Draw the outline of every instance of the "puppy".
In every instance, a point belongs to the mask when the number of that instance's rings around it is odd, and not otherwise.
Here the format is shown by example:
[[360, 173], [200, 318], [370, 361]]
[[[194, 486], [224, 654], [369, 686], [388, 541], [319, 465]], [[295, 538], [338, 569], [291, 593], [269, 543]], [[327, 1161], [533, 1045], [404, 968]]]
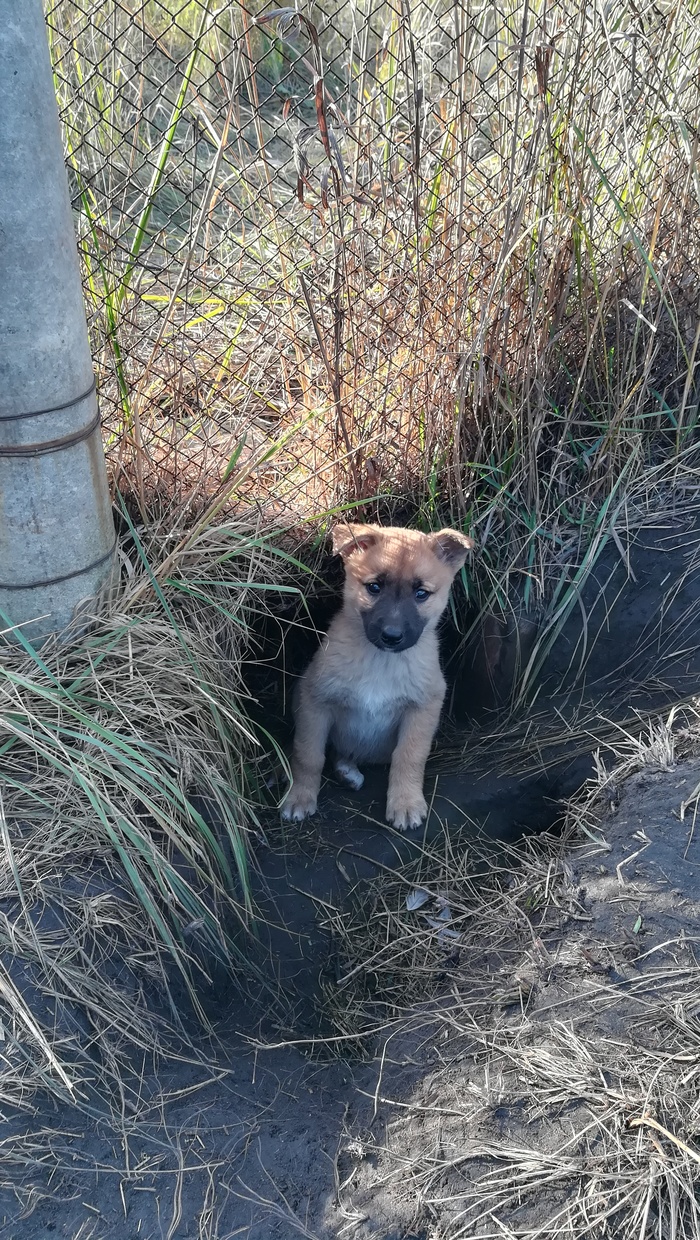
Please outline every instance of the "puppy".
[[439, 661], [437, 626], [447, 604], [451, 583], [474, 544], [469, 537], [448, 529], [429, 535], [406, 529], [342, 523], [333, 532], [333, 551], [344, 559], [346, 575], [343, 606], [298, 686], [292, 768], [293, 783], [280, 809], [284, 819], [298, 821], [315, 812], [327, 745], [332, 745], [336, 774], [357, 790], [364, 781], [357, 764], [391, 762], [385, 819], [401, 830], [418, 826], [428, 813], [423, 791], [424, 769], [438, 723], [446, 688]]

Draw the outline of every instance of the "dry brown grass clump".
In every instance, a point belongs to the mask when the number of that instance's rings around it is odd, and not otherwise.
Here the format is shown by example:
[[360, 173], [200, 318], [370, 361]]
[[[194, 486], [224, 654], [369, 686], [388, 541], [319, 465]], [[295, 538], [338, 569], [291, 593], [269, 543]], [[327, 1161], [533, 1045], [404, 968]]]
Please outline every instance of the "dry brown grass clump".
[[185, 994], [197, 1010], [197, 991], [211, 966], [247, 967], [241, 944], [249, 930], [252, 910], [248, 872], [248, 835], [257, 829], [258, 771], [270, 759], [247, 716], [240, 666], [248, 650], [251, 624], [279, 573], [279, 559], [249, 522], [231, 519], [218, 525], [141, 530], [128, 523], [118, 550], [122, 579], [98, 616], [84, 615], [71, 631], [35, 650], [25, 643], [0, 649], [0, 824], [0, 931], [4, 962], [0, 971], [3, 1049], [0, 1089], [7, 1100], [23, 1101], [40, 1083], [78, 1101], [102, 1082], [112, 1088], [138, 1048], [153, 1054], [158, 1043], [156, 1012], [174, 1026]]

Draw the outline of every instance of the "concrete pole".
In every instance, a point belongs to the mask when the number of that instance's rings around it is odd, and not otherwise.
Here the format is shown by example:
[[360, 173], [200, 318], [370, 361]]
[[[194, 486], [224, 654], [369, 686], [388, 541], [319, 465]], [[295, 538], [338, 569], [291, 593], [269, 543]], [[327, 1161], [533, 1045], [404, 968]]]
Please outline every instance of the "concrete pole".
[[33, 644], [68, 625], [79, 603], [101, 591], [113, 570], [115, 534], [108, 489], [70, 199], [41, 0], [0, 0], [0, 613], [0, 632], [17, 624]]

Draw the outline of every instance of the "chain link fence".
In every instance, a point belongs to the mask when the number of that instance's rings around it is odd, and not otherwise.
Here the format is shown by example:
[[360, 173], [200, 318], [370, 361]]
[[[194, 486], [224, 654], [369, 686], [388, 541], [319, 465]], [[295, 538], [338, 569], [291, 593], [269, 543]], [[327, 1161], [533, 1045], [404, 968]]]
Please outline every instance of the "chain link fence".
[[[147, 506], [157, 497], [195, 502], [217, 490], [233, 465], [256, 464], [256, 493], [268, 510], [316, 511], [344, 496], [362, 498], [389, 486], [428, 492], [446, 480], [462, 505], [469, 503], [464, 473], [491, 469], [510, 425], [527, 415], [532, 451], [576, 408], [579, 442], [593, 443], [621, 402], [640, 424], [690, 419], [698, 328], [700, 178], [697, 119], [700, 114], [700, 8], [697, 4], [523, 0], [325, 0], [296, 9], [247, 8], [230, 0], [47, 0], [46, 13], [77, 224], [109, 461], [115, 485]], [[563, 430], [548, 466], [555, 476], [569, 452]]]

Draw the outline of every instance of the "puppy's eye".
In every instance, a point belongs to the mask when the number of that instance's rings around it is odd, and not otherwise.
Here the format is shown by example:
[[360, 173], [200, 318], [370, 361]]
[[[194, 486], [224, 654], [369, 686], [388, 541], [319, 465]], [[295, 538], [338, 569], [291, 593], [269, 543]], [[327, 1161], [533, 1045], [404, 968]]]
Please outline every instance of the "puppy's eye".
[[425, 600], [430, 597], [431, 591], [421, 587], [416, 589], [414, 593], [416, 600], [420, 602]]
[[378, 595], [381, 591], [381, 584], [376, 581], [370, 581], [372, 582], [365, 583], [365, 587], [369, 594], [374, 596]]

